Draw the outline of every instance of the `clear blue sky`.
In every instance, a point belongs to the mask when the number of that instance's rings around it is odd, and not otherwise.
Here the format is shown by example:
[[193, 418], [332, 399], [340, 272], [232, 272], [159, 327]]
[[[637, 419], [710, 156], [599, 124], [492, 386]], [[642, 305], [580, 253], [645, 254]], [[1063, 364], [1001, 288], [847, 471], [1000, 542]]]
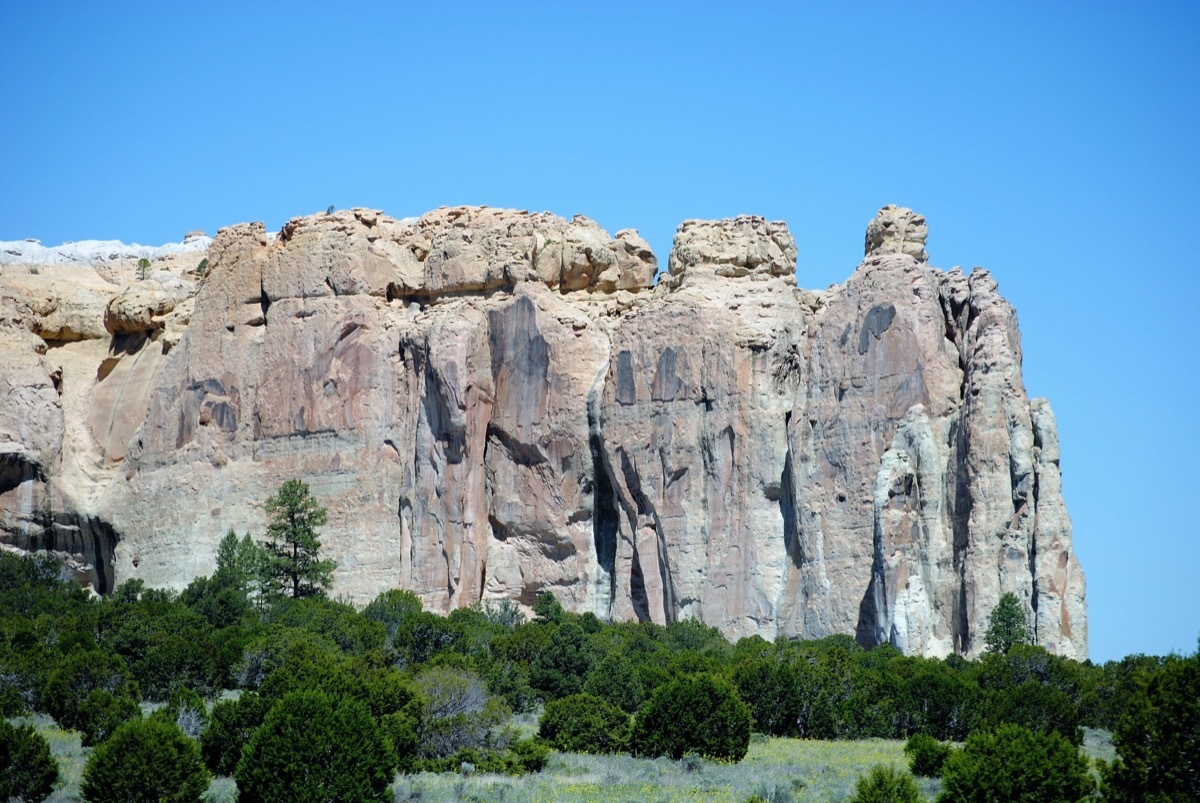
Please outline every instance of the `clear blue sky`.
[[473, 203], [588, 214], [610, 230], [638, 227], [665, 263], [674, 228], [684, 218], [754, 213], [788, 221], [800, 247], [800, 284], [818, 288], [846, 278], [859, 260], [865, 224], [880, 205], [895, 201], [927, 214], [933, 265], [985, 265], [1020, 312], [1028, 389], [1051, 399], [1061, 428], [1065, 492], [1089, 589], [1092, 658], [1195, 649], [1200, 628], [1197, 351], [1197, 193], [1200, 188], [1200, 3], [1005, 4], [665, 3], [473, 4], [37, 3], [6, 0], [0, 9], [0, 239], [178, 241], [188, 230], [262, 219], [273, 230], [293, 215], [361, 204], [405, 216], [446, 204]]

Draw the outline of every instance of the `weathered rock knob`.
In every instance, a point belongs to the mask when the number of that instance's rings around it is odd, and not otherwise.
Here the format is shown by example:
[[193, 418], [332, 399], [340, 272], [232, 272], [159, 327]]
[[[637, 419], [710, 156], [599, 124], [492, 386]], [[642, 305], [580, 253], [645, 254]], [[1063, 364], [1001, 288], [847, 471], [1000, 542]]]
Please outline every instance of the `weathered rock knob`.
[[881, 209], [867, 227], [864, 252], [866, 257], [877, 255], [900, 253], [909, 255], [922, 262], [928, 261], [925, 245], [928, 233], [925, 217], [910, 209], [890, 204]]
[[675, 236], [669, 262], [669, 272], [676, 281], [681, 280], [685, 275], [706, 273], [722, 277], [739, 278], [758, 273], [773, 276], [795, 276], [797, 252], [795, 241], [784, 222], [767, 220], [758, 216], [740, 216], [735, 218], [720, 220], [687, 220], [680, 225]]

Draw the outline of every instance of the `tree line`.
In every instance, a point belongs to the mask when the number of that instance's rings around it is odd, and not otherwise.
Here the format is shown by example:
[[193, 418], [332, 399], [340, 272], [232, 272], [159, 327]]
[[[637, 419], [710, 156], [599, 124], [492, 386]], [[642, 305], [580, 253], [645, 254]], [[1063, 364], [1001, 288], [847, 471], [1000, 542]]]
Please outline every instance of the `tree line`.
[[[0, 553], [0, 712], [6, 719], [37, 711], [82, 734], [83, 744], [96, 747], [84, 776], [84, 796], [95, 801], [134, 776], [138, 762], [174, 768], [142, 775], [203, 792], [211, 774], [234, 776], [243, 800], [291, 799], [382, 800], [396, 772], [474, 769], [515, 774], [540, 770], [552, 749], [741, 760], [753, 734], [821, 739], [915, 739], [925, 775], [949, 767], [945, 783], [957, 783], [972, 755], [994, 756], [993, 741], [1020, 744], [1027, 733], [1068, 746], [1036, 749], [1077, 757], [1083, 726], [1112, 730], [1119, 759], [1105, 770], [1105, 793], [1113, 800], [1181, 799], [1200, 790], [1197, 725], [1200, 720], [1200, 657], [1132, 656], [1100, 665], [1061, 658], [1025, 642], [1022, 619], [1012, 617], [1007, 599], [993, 617], [988, 653], [977, 661], [908, 657], [885, 645], [866, 651], [847, 635], [811, 640], [744, 638], [732, 643], [700, 621], [606, 623], [590, 613], [569, 614], [549, 592], [539, 595], [530, 620], [510, 601], [481, 603], [443, 616], [425, 610], [411, 591], [386, 591], [362, 609], [328, 597], [334, 564], [320, 556], [319, 530], [326, 514], [303, 483], [292, 480], [266, 503], [272, 519], [263, 542], [229, 532], [218, 548], [214, 575], [197, 578], [179, 593], [127, 581], [101, 600], [62, 579], [55, 561]], [[542, 712], [538, 737], [524, 737], [505, 725], [513, 713]], [[0, 736], [32, 755], [43, 755], [32, 730], [9, 726]], [[21, 797], [34, 801], [48, 774], [29, 773], [26, 758]], [[946, 754], [945, 742], [966, 743], [965, 758]], [[0, 798], [11, 773], [0, 758]], [[146, 719], [142, 702], [165, 704]]]

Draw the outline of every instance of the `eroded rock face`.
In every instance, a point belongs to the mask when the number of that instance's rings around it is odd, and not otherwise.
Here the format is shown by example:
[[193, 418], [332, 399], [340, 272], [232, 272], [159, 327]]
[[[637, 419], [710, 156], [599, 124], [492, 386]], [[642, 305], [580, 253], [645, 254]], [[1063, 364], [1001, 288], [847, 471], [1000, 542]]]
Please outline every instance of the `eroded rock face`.
[[693, 277], [708, 278], [713, 276], [739, 278], [753, 275], [780, 276], [794, 279], [797, 253], [795, 241], [784, 222], [770, 222], [758, 216], [740, 216], [732, 219], [716, 221], [688, 220], [681, 224], [676, 234], [669, 263], [670, 277], [674, 283], [681, 283]]
[[165, 328], [166, 324], [164, 317], [194, 294], [194, 287], [192, 283], [168, 271], [161, 271], [146, 279], [127, 286], [107, 303], [104, 314], [104, 327], [107, 332], [116, 335], [150, 331]]
[[924, 263], [928, 258], [924, 247], [928, 233], [925, 218], [909, 209], [892, 204], [882, 208], [868, 225], [865, 239], [864, 254], [868, 257], [875, 255], [894, 254], [904, 254]]
[[941, 273], [925, 264], [925, 219], [905, 209], [885, 207], [867, 230], [867, 258], [845, 284], [817, 294], [794, 287], [796, 246], [784, 224], [753, 217], [684, 223], [677, 232], [668, 273], [655, 285], [656, 259], [635, 231], [608, 233], [587, 219], [463, 206], [400, 221], [364, 208], [291, 220], [277, 236], [252, 223], [223, 229], [212, 243], [198, 292], [186, 265], [125, 287], [116, 271], [90, 312], [65, 328], [94, 335], [65, 343], [23, 265], [0, 273], [0, 376], [0, 532], [11, 547], [56, 550], [105, 588], [130, 577], [175, 587], [212, 570], [216, 543], [230, 527], [262, 533], [264, 500], [287, 478], [303, 477], [331, 512], [322, 540], [338, 567], [334, 588], [361, 603], [397, 585], [417, 592], [428, 608], [444, 611], [482, 599], [510, 598], [529, 606], [547, 588], [572, 610], [661, 622], [697, 616], [732, 637], [852, 633], [864, 644], [890, 643], [911, 654], [978, 653], [992, 606], [1009, 590], [1024, 600], [1039, 643], [1058, 653], [1087, 656], [1084, 586], [1061, 493], [1057, 436], [1049, 404], [1024, 395], [1016, 318], [986, 271]]

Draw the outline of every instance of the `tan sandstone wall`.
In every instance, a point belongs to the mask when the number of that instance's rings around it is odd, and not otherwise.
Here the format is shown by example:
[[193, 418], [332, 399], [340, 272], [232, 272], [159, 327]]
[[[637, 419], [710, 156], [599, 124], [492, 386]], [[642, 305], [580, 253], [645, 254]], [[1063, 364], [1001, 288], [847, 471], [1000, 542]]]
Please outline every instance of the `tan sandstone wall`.
[[[339, 565], [334, 590], [363, 603], [389, 587], [410, 588], [434, 611], [504, 597], [529, 605], [546, 588], [573, 610], [661, 622], [696, 616], [732, 637], [854, 635], [865, 645], [888, 643], [915, 655], [978, 654], [989, 611], [1007, 590], [1024, 600], [1039, 643], [1066, 656], [1087, 657], [1085, 589], [1061, 492], [1057, 435], [1049, 404], [1024, 393], [1017, 319], [987, 271], [943, 272], [927, 265], [925, 219], [909, 210], [886, 206], [868, 227], [864, 261], [845, 283], [817, 293], [795, 287], [796, 245], [785, 224], [752, 217], [681, 224], [663, 277], [647, 244], [630, 229], [611, 236], [589, 219], [462, 206], [403, 221], [364, 209], [293, 219], [276, 235], [253, 223], [222, 230], [205, 252], [164, 255], [149, 278], [134, 282], [133, 262], [0, 268], [0, 539], [12, 549], [48, 549], [103, 591], [130, 577], [176, 588], [212, 570], [216, 543], [229, 528], [263, 532], [262, 502], [287, 478], [303, 477], [330, 511], [323, 544]], [[200, 255], [210, 260], [202, 279], [193, 270]]]

